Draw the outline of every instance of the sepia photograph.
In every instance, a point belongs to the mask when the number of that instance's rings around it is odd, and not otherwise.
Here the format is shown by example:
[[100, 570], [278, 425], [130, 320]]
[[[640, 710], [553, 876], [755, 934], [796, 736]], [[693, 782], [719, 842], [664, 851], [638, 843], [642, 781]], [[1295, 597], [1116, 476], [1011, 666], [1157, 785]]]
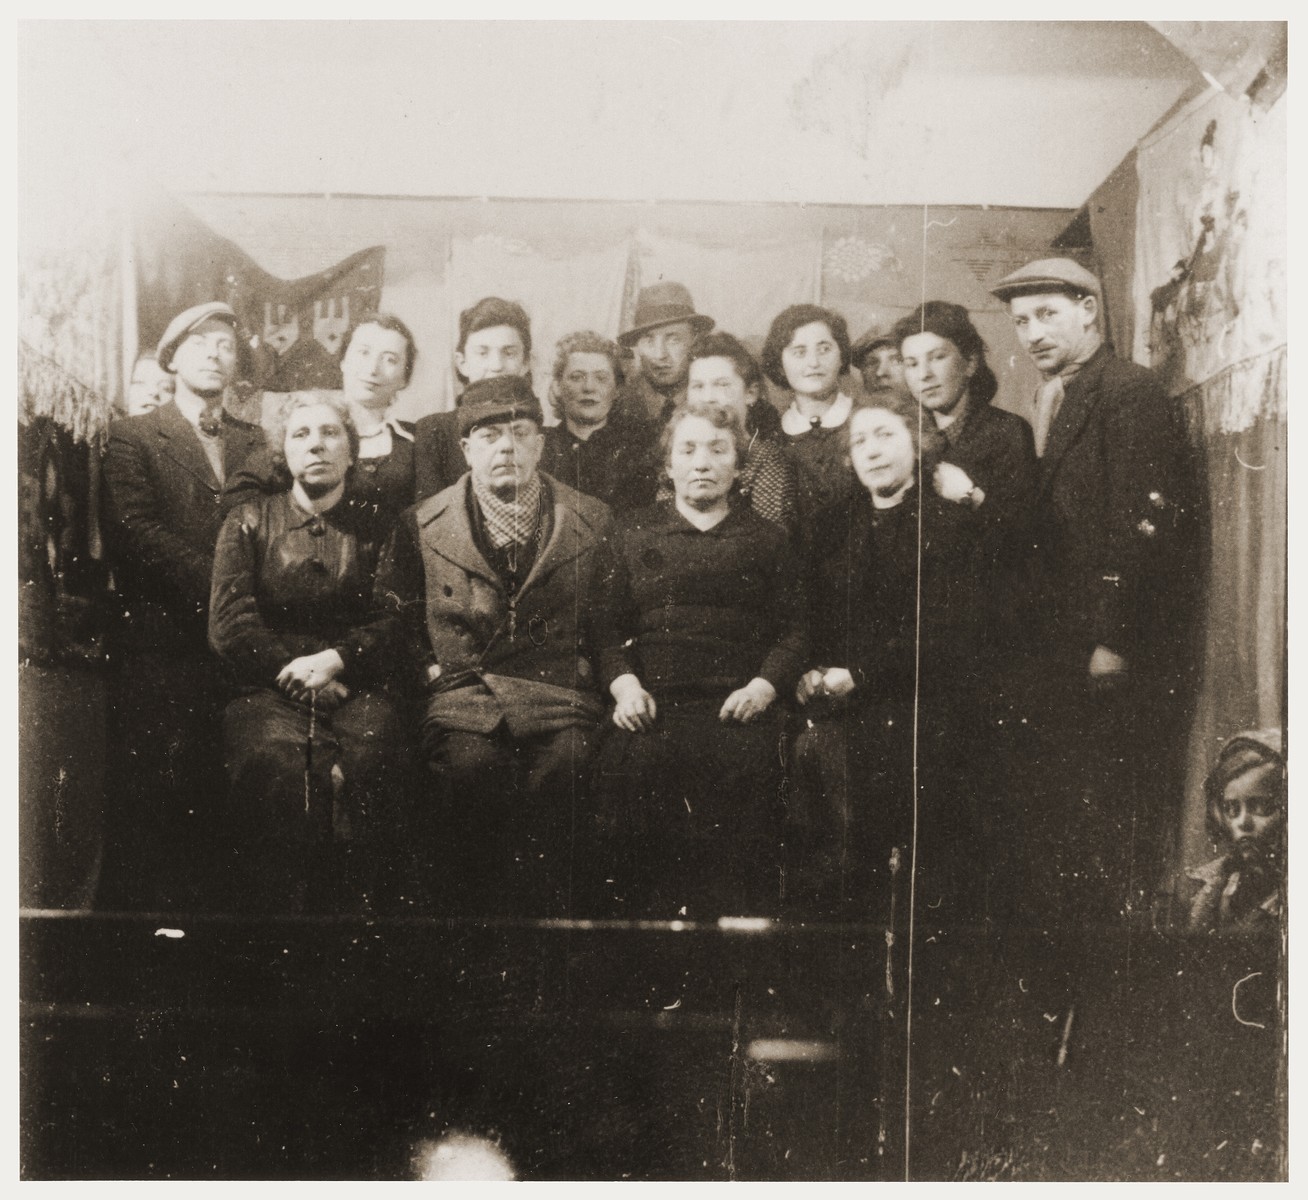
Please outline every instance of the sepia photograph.
[[489, 19], [17, 20], [18, 1177], [45, 1181], [1288, 1182], [1287, 611], [1287, 21], [718, 19]]

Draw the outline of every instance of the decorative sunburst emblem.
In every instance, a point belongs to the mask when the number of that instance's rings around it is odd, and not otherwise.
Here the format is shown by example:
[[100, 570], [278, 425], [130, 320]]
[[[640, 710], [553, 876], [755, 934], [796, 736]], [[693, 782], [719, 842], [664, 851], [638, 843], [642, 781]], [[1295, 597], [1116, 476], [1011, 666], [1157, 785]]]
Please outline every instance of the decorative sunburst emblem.
[[846, 282], [855, 283], [866, 279], [875, 272], [882, 270], [895, 259], [894, 253], [889, 246], [851, 235], [837, 239], [828, 246], [824, 255], [824, 268], [827, 273]]

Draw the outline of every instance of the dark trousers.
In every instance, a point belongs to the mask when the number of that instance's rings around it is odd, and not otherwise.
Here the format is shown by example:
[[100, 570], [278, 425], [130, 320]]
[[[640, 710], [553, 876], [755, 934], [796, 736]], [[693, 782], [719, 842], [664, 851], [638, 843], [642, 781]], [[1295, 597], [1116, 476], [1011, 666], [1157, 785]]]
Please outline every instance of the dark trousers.
[[586, 787], [596, 744], [593, 725], [573, 725], [532, 736], [513, 737], [503, 722], [488, 734], [451, 730], [429, 719], [422, 726], [422, 748], [429, 771], [438, 783], [420, 840], [429, 847], [429, 857], [440, 877], [431, 889], [433, 902], [446, 912], [486, 916], [550, 917], [569, 914], [574, 906], [575, 865], [582, 853], [577, 818], [587, 810]]
[[223, 873], [209, 853], [217, 812], [223, 800], [220, 718], [226, 696], [215, 663], [204, 654], [162, 654], [130, 648], [123, 652], [108, 689], [104, 859], [96, 903], [99, 908], [137, 910], [215, 907]]
[[979, 782], [967, 718], [928, 704], [920, 707], [915, 728], [913, 704], [885, 699], [842, 711], [813, 711], [796, 737], [792, 763], [793, 791], [791, 844], [792, 907], [806, 915], [889, 921], [892, 899], [904, 890], [891, 885], [912, 875], [917, 896], [938, 919], [964, 923], [978, 916], [977, 828]]
[[635, 734], [610, 725], [593, 775], [599, 852], [594, 862], [609, 914], [635, 917], [713, 919], [723, 915], [775, 915], [784, 897], [782, 828], [785, 805], [785, 722], [778, 705], [751, 724], [720, 721], [721, 699], [660, 702], [654, 728]]
[[235, 907], [245, 911], [298, 912], [307, 906], [367, 905], [398, 839], [394, 837], [407, 770], [403, 732], [394, 707], [382, 696], [360, 692], [330, 711], [317, 710], [267, 689], [242, 696], [228, 705], [223, 718], [223, 744], [229, 789], [228, 816], [236, 858], [233, 885]]

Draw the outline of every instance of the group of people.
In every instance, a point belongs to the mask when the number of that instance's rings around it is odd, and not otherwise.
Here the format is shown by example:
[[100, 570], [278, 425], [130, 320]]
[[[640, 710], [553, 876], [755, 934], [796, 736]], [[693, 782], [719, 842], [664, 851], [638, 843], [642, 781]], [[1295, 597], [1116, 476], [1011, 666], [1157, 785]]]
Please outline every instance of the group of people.
[[1102, 339], [1100, 281], [1070, 259], [1044, 259], [1018, 269], [994, 287], [1042, 378], [1033, 423], [993, 405], [999, 385], [965, 308], [935, 300], [853, 344], [838, 312], [800, 303], [776, 316], [757, 359], [671, 282], [643, 289], [632, 326], [615, 340], [587, 330], [560, 339], [546, 393], [558, 422], [548, 426], [531, 378], [531, 321], [518, 303], [490, 296], [462, 312], [454, 361], [463, 390], [456, 408], [407, 423], [393, 414], [419, 351], [403, 321], [369, 314], [343, 339], [340, 390], [289, 393], [257, 429], [223, 410], [237, 360], [237, 317], [218, 301], [179, 313], [158, 343], [157, 366], [173, 380], [172, 398], [112, 426], [105, 462], [107, 532], [118, 598], [112, 831], [103, 898], [106, 905], [195, 903], [205, 863], [232, 906], [275, 911], [429, 901], [444, 911], [541, 916], [877, 915], [898, 871], [963, 915], [1015, 918], [1056, 891], [1084, 917], [1117, 912], [1151, 892], [1175, 815], [1197, 575], [1194, 470], [1181, 416], [1149, 371], [1115, 357]]

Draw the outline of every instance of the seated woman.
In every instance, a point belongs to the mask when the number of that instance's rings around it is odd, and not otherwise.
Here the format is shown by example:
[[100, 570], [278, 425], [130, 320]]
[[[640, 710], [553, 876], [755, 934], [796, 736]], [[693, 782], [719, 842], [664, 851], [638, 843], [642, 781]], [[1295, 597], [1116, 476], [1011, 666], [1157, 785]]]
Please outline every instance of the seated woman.
[[785, 720], [778, 698], [793, 689], [807, 648], [799, 573], [780, 529], [730, 497], [748, 441], [734, 409], [692, 400], [675, 412], [663, 437], [666, 470], [674, 485], [674, 499], [625, 516], [614, 531], [612, 565], [603, 594], [599, 636], [601, 675], [615, 702], [611, 732], [600, 752], [594, 778], [603, 848], [599, 864], [611, 882], [610, 910], [625, 915], [715, 917], [725, 913], [772, 911], [779, 900], [784, 782], [779, 751]]
[[788, 307], [773, 320], [762, 349], [761, 366], [768, 380], [791, 395], [791, 403], [781, 416], [784, 445], [797, 470], [799, 522], [805, 532], [816, 513], [848, 495], [852, 486], [845, 450], [845, 430], [853, 400], [840, 389], [841, 378], [851, 365], [851, 345], [845, 318], [832, 310], [809, 303]]
[[[808, 573], [814, 666], [804, 674], [795, 693], [808, 718], [794, 748], [797, 796], [796, 875], [810, 902], [831, 911], [862, 915], [886, 895], [893, 851], [906, 871], [913, 829], [920, 829], [919, 863], [946, 877], [952, 848], [966, 853], [969, 817], [956, 784], [962, 775], [972, 714], [976, 708], [976, 513], [940, 494], [933, 481], [955, 484], [953, 472], [938, 469], [941, 437], [912, 400], [885, 389], [869, 394], [849, 419], [849, 454], [859, 487], [850, 497], [814, 522]], [[916, 773], [919, 821], [913, 820]]]
[[244, 691], [224, 712], [224, 757], [229, 781], [230, 817], [237, 832], [237, 903], [258, 910], [297, 911], [340, 884], [332, 878], [332, 847], [365, 843], [382, 825], [382, 806], [400, 790], [404, 748], [397, 714], [383, 694], [386, 658], [382, 629], [373, 608], [373, 579], [388, 523], [376, 510], [343, 503], [360, 443], [349, 406], [327, 393], [292, 393], [271, 435], [275, 459], [291, 478], [290, 490], [248, 501], [230, 512], [218, 539], [212, 585], [208, 640]]
[[[699, 336], [690, 350], [687, 398], [726, 406], [734, 410], [749, 438], [736, 487], [739, 496], [760, 516], [775, 524], [793, 540], [798, 526], [797, 494], [798, 490], [796, 470], [780, 445], [780, 415], [764, 397], [763, 374], [750, 352], [733, 336], [723, 332], [713, 332]], [[657, 498], [662, 501], [674, 498], [670, 479], [663, 480]]]
[[[391, 528], [400, 512], [414, 501], [414, 426], [393, 416], [397, 394], [410, 383], [417, 353], [412, 333], [400, 318], [384, 313], [375, 313], [362, 320], [347, 332], [342, 346], [340, 366], [342, 389], [339, 396], [347, 406], [359, 435], [359, 447], [345, 497], [348, 507], [365, 511]], [[227, 479], [223, 500], [228, 510], [246, 501], [284, 491], [290, 484], [275, 443], [266, 452], [255, 456]]]

